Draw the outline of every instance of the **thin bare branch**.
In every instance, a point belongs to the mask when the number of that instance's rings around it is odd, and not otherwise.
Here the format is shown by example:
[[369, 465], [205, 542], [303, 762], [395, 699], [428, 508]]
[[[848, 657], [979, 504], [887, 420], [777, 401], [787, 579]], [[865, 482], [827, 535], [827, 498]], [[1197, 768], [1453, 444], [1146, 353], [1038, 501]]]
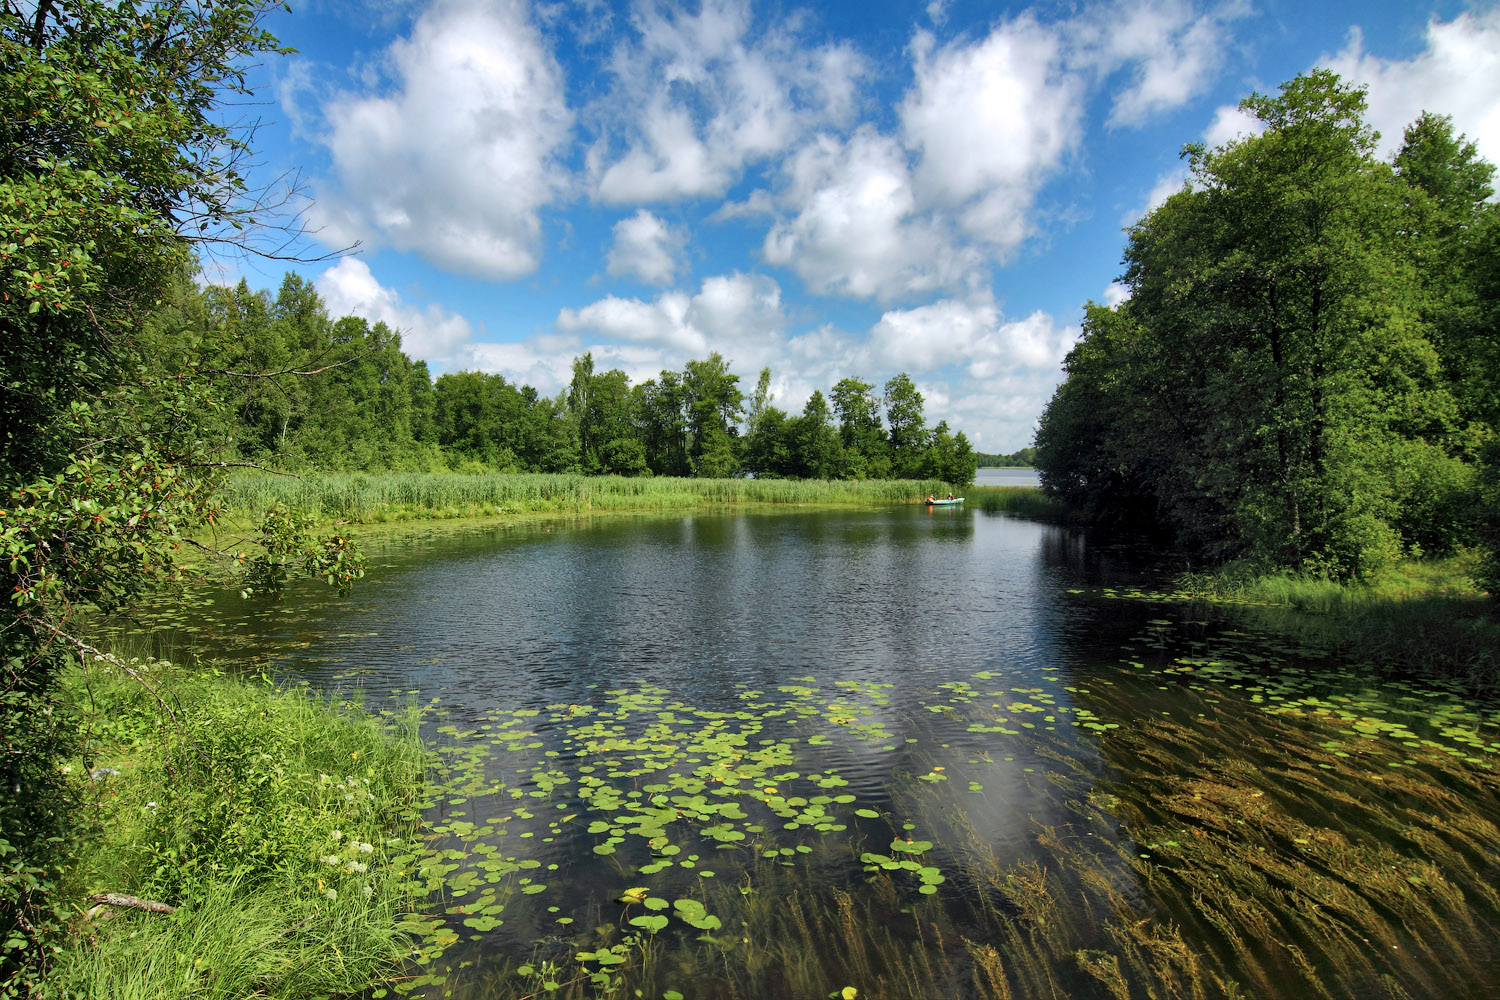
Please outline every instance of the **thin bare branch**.
[[51, 0], [39, 0], [36, 10], [32, 36], [32, 45], [35, 51], [39, 52], [43, 51], [45, 39], [45, 31], [46, 21], [53, 5]]
[[299, 475], [269, 468], [252, 462], [236, 462], [221, 461], [217, 462], [186, 463], [188, 467], [197, 468], [249, 468], [275, 475], [291, 478], [302, 479]]
[[295, 369], [287, 369], [271, 372], [241, 372], [222, 369], [205, 369], [209, 373], [244, 378], [272, 378], [289, 375], [300, 376], [307, 376], [314, 375], [343, 366], [370, 356], [374, 351], [366, 351], [341, 361], [316, 368], [303, 370]]
[[91, 917], [101, 907], [130, 908], [152, 913], [168, 915], [176, 912], [176, 907], [155, 901], [120, 893], [97, 893], [88, 897], [85, 902], [99, 904], [88, 912]]
[[44, 627], [55, 637], [82, 652], [119, 668], [148, 691], [158, 702], [175, 724], [178, 716], [162, 696], [159, 691], [121, 659], [113, 654], [99, 649], [84, 641], [63, 631], [55, 625], [44, 623]]

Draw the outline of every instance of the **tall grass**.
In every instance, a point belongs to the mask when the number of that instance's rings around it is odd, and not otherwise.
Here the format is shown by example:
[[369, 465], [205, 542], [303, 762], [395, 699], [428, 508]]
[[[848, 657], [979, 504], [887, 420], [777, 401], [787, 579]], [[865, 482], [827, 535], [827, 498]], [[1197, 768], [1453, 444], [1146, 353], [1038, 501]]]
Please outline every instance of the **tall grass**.
[[165, 916], [125, 908], [82, 916], [34, 994], [40, 1000], [159, 1000], [260, 997], [294, 999], [359, 993], [402, 960], [410, 948], [399, 921], [420, 902], [401, 866], [418, 825], [417, 799], [423, 786], [424, 754], [413, 724], [387, 727], [356, 706], [332, 706], [299, 689], [288, 691], [138, 660], [94, 664], [65, 678], [66, 700], [79, 721], [80, 753], [70, 766], [78, 788], [80, 844], [64, 888], [80, 905], [95, 893], [121, 893], [177, 907]]
[[1257, 572], [1251, 568], [1232, 564], [1214, 573], [1185, 575], [1178, 580], [1179, 586], [1193, 595], [1209, 599], [1288, 607], [1313, 612], [1345, 612], [1371, 605], [1445, 597], [1466, 598], [1480, 596], [1473, 577], [1477, 557], [1471, 552], [1440, 559], [1404, 561], [1385, 569], [1368, 581], [1341, 581], [1294, 571]]
[[278, 502], [321, 518], [352, 522], [375, 522], [414, 519], [480, 516], [536, 511], [643, 510], [719, 504], [823, 504], [904, 501], [947, 490], [949, 485], [931, 480], [859, 481], [594, 477], [562, 474], [350, 474], [315, 474], [300, 478], [259, 475], [234, 478], [225, 497], [232, 511], [255, 518]]
[[1294, 572], [1256, 573], [1234, 565], [1212, 574], [1190, 574], [1178, 579], [1178, 586], [1188, 595], [1199, 600], [1266, 606], [1255, 614], [1265, 627], [1292, 635], [1303, 641], [1338, 646], [1346, 659], [1388, 674], [1415, 672], [1456, 681], [1473, 690], [1493, 691], [1500, 687], [1500, 619], [1473, 581], [1476, 558], [1471, 552], [1442, 559], [1403, 561], [1365, 582], [1343, 582]]
[[1063, 516], [1067, 511], [1064, 504], [1045, 495], [1039, 488], [1010, 486], [973, 486], [966, 489], [968, 503], [976, 503], [983, 510], [990, 513], [1007, 512], [1037, 517], [1055, 518]]

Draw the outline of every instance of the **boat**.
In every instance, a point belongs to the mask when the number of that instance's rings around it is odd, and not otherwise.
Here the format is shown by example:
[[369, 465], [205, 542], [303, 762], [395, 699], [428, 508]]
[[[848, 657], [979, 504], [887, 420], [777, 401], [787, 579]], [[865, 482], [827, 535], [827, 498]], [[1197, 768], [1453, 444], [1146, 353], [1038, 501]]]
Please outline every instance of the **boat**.
[[944, 506], [954, 506], [964, 503], [965, 497], [957, 497], [952, 499], [940, 499], [928, 498], [924, 500], [925, 504], [931, 507]]

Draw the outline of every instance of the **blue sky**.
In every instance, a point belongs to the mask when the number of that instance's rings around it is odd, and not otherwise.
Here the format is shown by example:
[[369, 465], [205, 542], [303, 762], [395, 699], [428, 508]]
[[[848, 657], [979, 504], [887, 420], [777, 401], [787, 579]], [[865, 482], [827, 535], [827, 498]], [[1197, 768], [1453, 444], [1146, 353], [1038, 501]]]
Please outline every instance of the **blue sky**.
[[[272, 17], [267, 26], [298, 53], [257, 67], [260, 179], [297, 170], [307, 197], [308, 256], [358, 242], [358, 253], [294, 267], [315, 283], [334, 314], [359, 314], [400, 328], [407, 351], [441, 371], [479, 367], [554, 394], [568, 380], [572, 357], [592, 349], [598, 368], [622, 367], [635, 382], [719, 350], [748, 386], [770, 365], [777, 406], [799, 412], [808, 395], [852, 374], [877, 383], [906, 370], [926, 395], [929, 424], [945, 418], [989, 452], [1027, 445], [1088, 300], [1113, 301], [1125, 226], [1183, 183], [1179, 149], [1189, 141], [1227, 142], [1248, 129], [1236, 102], [1319, 65], [1369, 86], [1370, 116], [1389, 150], [1421, 109], [1450, 114], [1490, 161], [1500, 160], [1500, 6], [1463, 4], [1141, 1], [1004, 5], [970, 3], [752, 4], [714, 0], [682, 6], [583, 0], [380, 0], [364, 5], [316, 0]], [[283, 264], [229, 260], [205, 273], [274, 289]]]

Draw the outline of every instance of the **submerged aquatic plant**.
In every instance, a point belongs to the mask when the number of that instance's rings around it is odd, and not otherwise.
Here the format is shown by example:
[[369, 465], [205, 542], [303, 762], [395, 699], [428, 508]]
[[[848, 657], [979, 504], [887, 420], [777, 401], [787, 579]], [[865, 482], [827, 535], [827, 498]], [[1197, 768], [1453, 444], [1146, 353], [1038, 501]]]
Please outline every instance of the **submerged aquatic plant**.
[[[417, 974], [397, 986], [467, 996], [588, 995], [806, 997], [857, 989], [857, 996], [1094, 997], [1275, 995], [1294, 983], [1299, 996], [1460, 992], [1487, 982], [1481, 957], [1500, 916], [1500, 897], [1484, 874], [1500, 843], [1495, 718], [1446, 692], [1409, 685], [1373, 688], [1263, 637], [1180, 617], [1155, 619], [1114, 668], [1083, 680], [1054, 672], [1017, 684], [993, 670], [936, 685], [914, 715], [894, 714], [887, 685], [797, 677], [771, 691], [739, 687], [736, 705], [693, 706], [649, 685], [592, 692], [589, 702], [499, 713], [444, 733], [445, 780], [431, 791], [428, 856], [412, 860], [446, 912], [426, 921]], [[985, 818], [1009, 807], [1000, 789], [1037, 815], [1024, 845], [998, 839]]]

